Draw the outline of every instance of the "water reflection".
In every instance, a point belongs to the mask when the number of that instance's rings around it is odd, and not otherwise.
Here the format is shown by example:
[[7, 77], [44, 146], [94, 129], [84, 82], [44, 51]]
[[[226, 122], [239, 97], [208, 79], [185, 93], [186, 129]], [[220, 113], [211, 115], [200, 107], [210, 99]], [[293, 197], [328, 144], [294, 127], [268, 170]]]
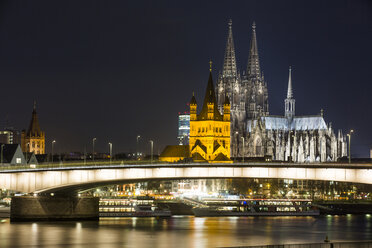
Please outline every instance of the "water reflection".
[[54, 223], [50, 222], [28, 223], [11, 223], [6, 220], [0, 222], [0, 247], [17, 247], [26, 246], [51, 247], [116, 247], [120, 246], [131, 247], [204, 247], [256, 245], [292, 243], [322, 242], [327, 234], [332, 241], [361, 240], [372, 240], [372, 217], [364, 215], [358, 216], [346, 215], [348, 216], [292, 217], [210, 217], [206, 218], [184, 217], [175, 217], [166, 219], [148, 218], [104, 218], [97, 222], [64, 222]]

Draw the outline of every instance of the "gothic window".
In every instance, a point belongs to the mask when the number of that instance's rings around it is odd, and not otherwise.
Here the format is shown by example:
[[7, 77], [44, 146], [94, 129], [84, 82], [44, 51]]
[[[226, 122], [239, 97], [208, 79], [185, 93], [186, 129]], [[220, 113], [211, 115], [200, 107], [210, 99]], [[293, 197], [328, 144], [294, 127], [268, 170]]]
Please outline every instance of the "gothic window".
[[254, 144], [254, 149], [255, 155], [261, 155], [262, 151], [262, 141], [260, 137], [258, 135], [255, 139]]

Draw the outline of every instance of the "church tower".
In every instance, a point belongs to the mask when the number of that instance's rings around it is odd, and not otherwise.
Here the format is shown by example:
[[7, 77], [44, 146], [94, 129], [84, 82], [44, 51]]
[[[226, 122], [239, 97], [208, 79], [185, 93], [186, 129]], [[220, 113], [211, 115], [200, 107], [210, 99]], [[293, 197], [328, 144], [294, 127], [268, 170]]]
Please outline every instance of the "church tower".
[[295, 115], [295, 100], [293, 97], [292, 87], [291, 72], [291, 67], [289, 67], [289, 76], [287, 93], [287, 97], [285, 100], [285, 117], [289, 120], [287, 121], [292, 122], [293, 118]]
[[202, 162], [217, 163], [215, 162], [231, 163], [230, 156], [230, 104], [228, 95], [224, 100], [222, 113], [219, 111], [216, 98], [212, 76], [211, 68], [210, 70], [209, 77], [201, 112], [197, 115], [197, 105], [194, 94], [190, 102], [190, 129], [189, 150], [190, 155], [195, 162]]
[[[224, 111], [224, 104], [227, 98], [230, 104], [230, 112], [231, 120], [230, 118], [231, 127], [230, 125], [231, 133], [231, 151], [236, 151], [235, 147], [238, 145], [237, 142], [237, 135], [242, 136], [245, 132], [246, 109], [245, 94], [245, 90], [242, 84], [240, 74], [237, 69], [237, 65], [234, 44], [232, 29], [232, 20], [230, 20], [228, 24], [228, 33], [222, 71], [219, 76], [217, 84], [217, 96], [218, 108], [221, 113], [225, 112]], [[236, 154], [231, 154], [231, 156], [236, 156]]]
[[232, 29], [232, 20], [230, 20], [228, 24], [228, 36], [227, 40], [225, 53], [224, 58], [224, 62], [222, 72], [219, 77], [217, 85], [217, 95], [218, 107], [221, 113], [223, 110], [223, 105], [225, 100], [225, 96], [228, 96], [231, 101], [231, 106], [233, 110], [240, 101], [239, 93], [240, 89], [240, 84], [237, 69], [235, 52], [234, 45]]
[[260, 116], [265, 116], [269, 115], [268, 96], [267, 85], [261, 72], [259, 58], [257, 42], [256, 31], [256, 25], [257, 24], [253, 23], [252, 28], [252, 35], [250, 47], [250, 50], [247, 67], [242, 84], [246, 86], [247, 95], [246, 93], [247, 100], [246, 98], [247, 105], [246, 107], [247, 111], [248, 119], [254, 119]]
[[23, 152], [28, 152], [38, 154], [45, 154], [45, 134], [40, 128], [37, 114], [36, 109], [36, 102], [34, 102], [34, 104], [31, 121], [29, 127], [27, 131], [23, 130], [21, 136], [21, 147]]

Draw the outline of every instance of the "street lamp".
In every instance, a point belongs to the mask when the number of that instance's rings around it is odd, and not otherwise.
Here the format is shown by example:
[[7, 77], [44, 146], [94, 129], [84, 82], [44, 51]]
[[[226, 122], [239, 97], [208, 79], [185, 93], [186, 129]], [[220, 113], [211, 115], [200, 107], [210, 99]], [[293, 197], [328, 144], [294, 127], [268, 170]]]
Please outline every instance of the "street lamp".
[[25, 157], [26, 161], [26, 166], [28, 163], [28, 154], [30, 145], [29, 141], [27, 144], [26, 142], [26, 153], [25, 151], [26, 159]]
[[54, 145], [56, 141], [54, 139], [52, 142], [52, 164], [53, 162], [54, 149]]
[[142, 137], [139, 135], [137, 135], [136, 140], [136, 159], [138, 159], [138, 155], [139, 151], [138, 152], [139, 148], [139, 139]]
[[86, 156], [87, 158], [86, 149], [86, 144], [84, 147], [84, 158], [83, 156], [84, 160], [84, 165], [86, 165]]
[[151, 163], [153, 163], [153, 140], [148, 141], [150, 142], [151, 146]]
[[1, 144], [1, 165], [3, 165], [3, 152], [4, 144]]
[[107, 143], [109, 144], [110, 158], [110, 165], [112, 161], [112, 143]]
[[244, 150], [244, 142], [245, 144], [244, 140], [245, 141], [244, 137], [241, 137], [243, 143], [242, 144], [242, 153], [243, 151], [242, 158], [243, 159], [242, 161], [244, 164], [244, 155], [245, 157]]
[[236, 138], [236, 146], [235, 150], [236, 154], [234, 158], [235, 161], [238, 156], [238, 131], [235, 132]]
[[93, 138], [92, 141], [92, 149], [93, 147], [92, 152], [92, 161], [94, 161], [94, 157], [95, 151], [94, 152], [96, 138]]
[[351, 130], [350, 131], [347, 135], [349, 138], [349, 163], [351, 163], [351, 134], [355, 131]]

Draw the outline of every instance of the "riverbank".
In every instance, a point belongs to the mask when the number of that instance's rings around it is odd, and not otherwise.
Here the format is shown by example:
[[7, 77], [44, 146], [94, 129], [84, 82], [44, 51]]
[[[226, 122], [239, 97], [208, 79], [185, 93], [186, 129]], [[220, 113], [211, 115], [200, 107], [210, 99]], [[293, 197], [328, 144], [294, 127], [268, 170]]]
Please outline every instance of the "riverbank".
[[319, 205], [320, 213], [323, 214], [339, 215], [348, 214], [372, 214], [372, 203], [370, 202], [361, 202], [357, 203], [349, 202], [320, 202], [315, 204], [315, 205]]

